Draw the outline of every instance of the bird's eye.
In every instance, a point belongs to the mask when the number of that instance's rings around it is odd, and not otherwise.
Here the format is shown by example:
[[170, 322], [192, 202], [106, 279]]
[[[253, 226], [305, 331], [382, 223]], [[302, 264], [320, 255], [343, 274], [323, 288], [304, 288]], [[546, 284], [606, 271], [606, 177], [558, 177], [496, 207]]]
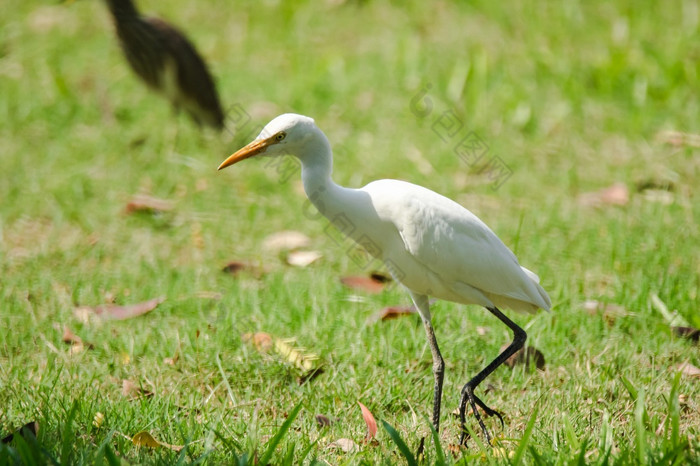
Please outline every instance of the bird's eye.
[[275, 138], [277, 142], [279, 142], [286, 138], [286, 133], [284, 132], [280, 132], [276, 134]]

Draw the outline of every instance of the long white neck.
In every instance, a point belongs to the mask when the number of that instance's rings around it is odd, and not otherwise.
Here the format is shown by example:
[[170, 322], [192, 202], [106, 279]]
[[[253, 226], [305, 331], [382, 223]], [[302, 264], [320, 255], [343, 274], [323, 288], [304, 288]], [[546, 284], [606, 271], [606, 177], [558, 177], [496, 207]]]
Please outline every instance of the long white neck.
[[333, 161], [332, 152], [329, 141], [323, 133], [318, 129], [305, 144], [303, 153], [296, 154], [302, 165], [302, 179], [305, 192], [310, 201], [318, 210], [322, 214], [335, 223], [335, 217], [345, 209], [349, 200], [355, 190], [342, 187], [333, 182], [331, 177]]

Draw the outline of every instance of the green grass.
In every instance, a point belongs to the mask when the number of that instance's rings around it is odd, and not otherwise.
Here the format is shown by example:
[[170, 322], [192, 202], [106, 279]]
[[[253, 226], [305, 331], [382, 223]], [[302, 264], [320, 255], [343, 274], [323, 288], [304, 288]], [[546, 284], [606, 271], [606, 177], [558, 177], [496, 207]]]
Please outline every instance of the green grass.
[[[0, 16], [0, 171], [0, 431], [4, 435], [33, 420], [41, 426], [36, 440], [28, 436], [0, 446], [0, 464], [28, 463], [95, 464], [251, 463], [263, 459], [275, 464], [404, 463], [424, 437], [424, 462], [464, 462], [560, 464], [700, 464], [700, 384], [677, 370], [683, 361], [700, 367], [699, 346], [675, 337], [652, 303], [652, 294], [699, 328], [698, 291], [700, 154], [697, 148], [668, 146], [655, 138], [660, 130], [700, 133], [700, 18], [696, 1], [672, 1], [660, 7], [654, 2], [384, 2], [142, 2], [142, 9], [166, 17], [186, 30], [210, 63], [226, 106], [237, 104], [251, 115], [251, 122], [221, 136], [201, 131], [134, 79], [120, 54], [102, 1], [79, 1], [66, 5], [19, 1]], [[355, 303], [337, 278], [364, 273], [326, 233], [327, 222], [311, 216], [297, 175], [254, 160], [217, 174], [215, 167], [272, 117], [287, 110], [313, 116], [335, 146], [335, 181], [356, 187], [378, 178], [401, 178], [429, 187], [466, 205], [492, 227], [528, 267], [538, 272], [555, 305], [551, 313], [515, 317], [547, 359], [546, 371], [501, 368], [479, 389], [486, 403], [505, 412], [505, 430], [494, 420], [486, 421], [499, 440], [497, 448], [485, 447], [478, 436], [456, 457], [449, 448], [459, 437], [456, 409], [462, 384], [494, 357], [511, 335], [484, 310], [441, 301], [434, 305], [434, 324], [446, 364], [443, 422], [436, 446], [427, 419], [432, 403], [431, 361], [422, 326], [412, 317], [374, 324], [367, 319], [385, 305], [408, 304], [408, 296], [397, 288]], [[443, 141], [432, 126], [448, 110], [464, 124], [461, 135], [474, 131], [513, 173], [499, 188], [453, 152], [457, 139]], [[325, 373], [300, 386], [294, 369], [279, 356], [260, 354], [240, 336], [257, 331], [293, 338], [323, 359]], [[306, 269], [291, 268], [262, 247], [264, 237], [287, 228], [308, 234], [324, 259]], [[160, 296], [166, 301], [148, 315], [125, 321], [81, 322], [73, 309], [110, 302], [132, 304]], [[582, 207], [577, 196], [620, 181], [630, 188], [631, 200], [626, 206]], [[174, 201], [174, 211], [161, 215], [125, 215], [125, 203], [137, 192]], [[653, 202], [634, 187], [646, 181], [673, 182], [672, 203]], [[220, 269], [233, 259], [256, 262], [268, 269], [262, 277], [226, 275]], [[379, 430], [377, 443], [362, 444], [366, 430], [356, 401], [364, 403], [387, 428]], [[135, 446], [126, 438], [143, 430], [168, 444], [187, 445], [181, 452]], [[619, 305], [626, 311], [607, 319], [582, 309], [588, 299]], [[73, 355], [61, 340], [64, 325], [95, 347]], [[411, 111], [412, 99], [428, 84], [432, 112], [422, 116]], [[123, 378], [154, 394], [132, 401], [121, 394]], [[358, 452], [346, 453], [328, 446], [343, 437], [361, 444]], [[330, 427], [317, 428], [316, 413], [336, 420]], [[97, 412], [105, 417], [99, 429], [92, 423]], [[221, 293], [221, 299], [201, 298], [203, 292]], [[176, 365], [163, 363], [178, 352]]]

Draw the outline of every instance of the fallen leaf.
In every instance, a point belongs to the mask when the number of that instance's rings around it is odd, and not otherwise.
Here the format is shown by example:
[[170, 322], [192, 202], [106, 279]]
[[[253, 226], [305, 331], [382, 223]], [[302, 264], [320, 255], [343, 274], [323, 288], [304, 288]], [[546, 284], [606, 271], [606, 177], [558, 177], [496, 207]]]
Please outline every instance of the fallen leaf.
[[389, 306], [382, 309], [377, 313], [368, 319], [371, 322], [384, 321], [398, 318], [403, 316], [412, 315], [416, 314], [417, 312], [414, 307]]
[[700, 147], [700, 135], [680, 132], [678, 131], [668, 130], [657, 133], [657, 140], [664, 143], [677, 147], [693, 147], [697, 148]]
[[266, 270], [264, 268], [249, 262], [239, 261], [231, 261], [222, 268], [222, 272], [237, 276], [243, 272], [247, 272], [251, 274], [256, 278], [260, 278]]
[[342, 438], [335, 441], [328, 445], [328, 448], [338, 448], [347, 453], [353, 453], [359, 451], [359, 445], [352, 440], [347, 438]]
[[322, 414], [315, 414], [315, 419], [319, 428], [331, 426], [333, 423], [330, 418]]
[[671, 327], [674, 334], [680, 337], [685, 338], [696, 343], [700, 342], [700, 330], [692, 327], [678, 326]]
[[262, 332], [257, 332], [255, 333], [247, 333], [242, 336], [243, 342], [252, 342], [256, 349], [261, 352], [269, 352], [273, 346], [273, 342], [272, 337], [270, 334]]
[[346, 277], [343, 277], [339, 280], [342, 284], [354, 290], [364, 291], [372, 294], [376, 294], [382, 292], [384, 288], [384, 282], [375, 279], [371, 277], [357, 276], [350, 276]]
[[687, 362], [675, 366], [683, 374], [695, 378], [700, 378], [700, 368], [697, 367]]
[[288, 254], [286, 260], [289, 265], [300, 267], [305, 267], [315, 262], [322, 257], [321, 253], [317, 251], [305, 251], [293, 251]]
[[164, 358], [163, 362], [168, 365], [173, 366], [176, 364], [179, 359], [179, 351], [176, 351], [176, 352], [173, 357], [168, 357]]
[[147, 431], [143, 431], [136, 434], [131, 438], [132, 442], [135, 446], [145, 446], [151, 448], [165, 447], [177, 452], [181, 451], [184, 446], [168, 444], [157, 440]]
[[126, 212], [130, 214], [138, 212], [153, 213], [159, 213], [171, 211], [173, 208], [173, 204], [171, 201], [160, 199], [145, 195], [136, 195], [129, 200], [126, 206]]
[[82, 340], [77, 336], [66, 326], [64, 326], [64, 330], [63, 334], [62, 339], [63, 342], [69, 344], [82, 344]]
[[222, 268], [222, 271], [234, 275], [238, 275], [238, 273], [242, 271], [250, 268], [249, 264], [243, 262], [237, 261], [231, 261]]
[[578, 196], [578, 203], [584, 206], [599, 207], [605, 205], [625, 206], [629, 201], [629, 191], [626, 185], [618, 182], [606, 188], [597, 191], [584, 193]]
[[377, 430], [377, 425], [376, 421], [374, 417], [367, 407], [358, 401], [359, 406], [360, 406], [363, 418], [368, 428], [368, 432], [366, 436], [365, 441], [370, 441], [376, 436]]
[[139, 387], [133, 382], [127, 379], [122, 379], [122, 395], [132, 400], [144, 397], [147, 398], [153, 396], [153, 392], [144, 389]]
[[311, 239], [301, 232], [288, 230], [289, 231], [281, 231], [270, 235], [265, 238], [263, 242], [263, 249], [273, 252], [277, 252], [285, 250], [293, 250], [308, 247], [311, 245]]
[[24, 437], [26, 432], [30, 432], [36, 437], [39, 430], [39, 426], [38, 422], [34, 421], [26, 424], [18, 429], [14, 432], [9, 434], [1, 439], [0, 443], [5, 444], [10, 443], [16, 435]]
[[[529, 370], [531, 362], [534, 363], [538, 370], [544, 370], [545, 366], [545, 358], [541, 351], [532, 346], [528, 346], [519, 350], [503, 363], [512, 369], [517, 365], [525, 364], [527, 370]], [[500, 352], [504, 351], [508, 346], [508, 344], [502, 346]]]
[[66, 326], [64, 326], [64, 333], [63, 331], [62, 341], [67, 344], [71, 345], [71, 353], [77, 353], [81, 352], [84, 348], [91, 349], [95, 348], [93, 344], [84, 342], [80, 337], [76, 335]]
[[[104, 318], [116, 320], [123, 320], [139, 316], [148, 313], [154, 309], [166, 299], [162, 298], [155, 298], [148, 301], [130, 305], [105, 304], [92, 307], [88, 306], [79, 307], [78, 309], [87, 309]], [[76, 310], [76, 313], [83, 312]]]

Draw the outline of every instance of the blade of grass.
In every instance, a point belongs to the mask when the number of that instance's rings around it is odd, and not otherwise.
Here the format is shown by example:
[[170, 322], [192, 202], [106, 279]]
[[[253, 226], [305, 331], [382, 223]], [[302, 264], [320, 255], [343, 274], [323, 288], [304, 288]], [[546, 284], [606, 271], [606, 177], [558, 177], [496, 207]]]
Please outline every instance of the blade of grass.
[[414, 456], [406, 444], [395, 429], [385, 421], [381, 420], [382, 424], [389, 434], [391, 438], [398, 448], [409, 466], [417, 466], [416, 460]]
[[564, 431], [568, 442], [572, 450], [578, 451], [580, 447], [580, 442], [571, 424], [567, 414], [565, 412], [563, 415], [564, 427]]
[[529, 442], [537, 417], [539, 410], [539, 405], [536, 405], [533, 412], [529, 419], [524, 432], [514, 456], [511, 464], [516, 465], [520, 464]]
[[315, 441], [310, 443], [308, 447], [301, 452], [300, 456], [297, 461], [297, 464], [302, 464], [306, 458], [313, 448], [317, 445], [318, 441], [319, 440], [315, 440]]
[[[670, 437], [671, 443], [674, 448], [679, 445], [680, 435], [680, 418], [679, 395], [679, 388], [681, 377], [681, 373], [679, 370], [675, 375], [673, 380], [668, 403], [670, 426]], [[668, 429], [668, 423], [667, 425], [667, 431]]]
[[430, 421], [426, 418], [425, 418], [429, 425], [431, 430], [432, 437], [436, 452], [436, 464], [442, 465], [446, 463], [444, 452], [441, 445], [440, 441], [439, 434]]
[[259, 464], [268, 464], [277, 446], [289, 429], [292, 423], [302, 408], [302, 403], [298, 403], [294, 408], [273, 438], [269, 442], [265, 451], [259, 459]]
[[232, 406], [236, 406], [236, 402], [231, 388], [227, 378], [222, 367], [220, 358], [218, 352], [215, 357], [215, 359], [223, 381], [227, 389], [229, 396], [231, 400]]
[[577, 458], [576, 464], [580, 466], [586, 466], [586, 456], [588, 441], [588, 439], [584, 439], [581, 444]]
[[78, 402], [76, 399], [72, 405], [65, 422], [62, 430], [60, 464], [71, 464], [70, 460], [73, 452], [74, 438], [72, 425], [78, 410]]
[[625, 376], [620, 374], [619, 377], [620, 380], [623, 384], [624, 385], [633, 401], [636, 401], [638, 396], [638, 391], [632, 384]]
[[644, 402], [645, 394], [643, 388], [639, 393], [637, 400], [635, 411], [635, 420], [636, 442], [638, 464], [646, 464], [648, 447], [647, 440], [647, 433], [645, 427], [644, 419], [646, 410]]

